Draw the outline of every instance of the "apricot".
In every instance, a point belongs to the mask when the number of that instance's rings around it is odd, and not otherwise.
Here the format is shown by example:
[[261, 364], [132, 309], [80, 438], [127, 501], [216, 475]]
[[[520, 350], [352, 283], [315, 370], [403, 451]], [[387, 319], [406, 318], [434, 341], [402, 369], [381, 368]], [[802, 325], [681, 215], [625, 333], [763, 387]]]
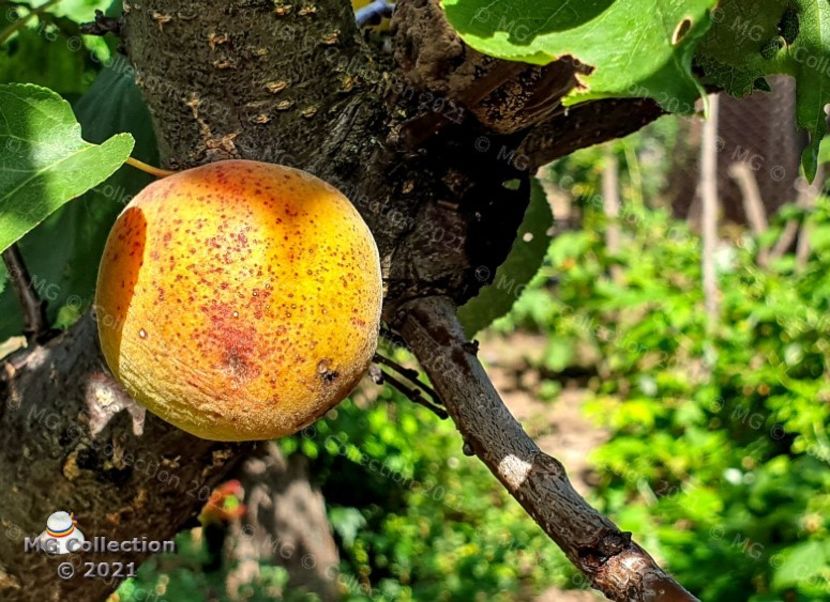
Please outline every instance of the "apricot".
[[183, 430], [203, 438], [230, 441], [269, 439], [293, 433], [314, 421], [349, 394], [368, 367], [376, 347], [382, 300], [382, 285], [378, 251], [368, 227], [346, 197], [328, 183], [300, 170], [255, 161], [227, 160], [191, 169], [154, 182], [140, 192], [123, 210], [109, 233], [98, 274], [95, 302], [101, 348], [108, 367], [130, 395], [150, 411]]

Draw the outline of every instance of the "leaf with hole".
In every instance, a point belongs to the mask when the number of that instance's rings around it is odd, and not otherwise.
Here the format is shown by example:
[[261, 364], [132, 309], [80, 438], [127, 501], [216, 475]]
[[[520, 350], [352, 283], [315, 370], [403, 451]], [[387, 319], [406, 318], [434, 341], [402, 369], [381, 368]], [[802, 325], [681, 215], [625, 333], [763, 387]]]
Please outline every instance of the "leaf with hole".
[[656, 2], [641, 0], [566, 0], [543, 2], [533, 0], [443, 0], [447, 17], [466, 43], [483, 53], [499, 58], [543, 65], [565, 56], [573, 57], [589, 69], [590, 73], [578, 76], [581, 84], [565, 100], [566, 104], [592, 99], [615, 97], [649, 97], [655, 99], [668, 111], [690, 113], [702, 91], [690, 69], [695, 46], [710, 25], [709, 11], [715, 4], [715, 0], [663, 0]]
[[813, 0], [723, 0], [718, 6], [714, 25], [700, 44], [694, 61], [703, 73], [705, 83], [722, 88], [728, 93], [739, 96], [752, 92], [758, 79], [771, 74], [786, 74], [796, 79], [796, 112], [798, 125], [810, 134], [810, 143], [802, 154], [802, 166], [809, 180], [814, 179], [819, 159], [819, 147], [827, 129], [825, 107], [830, 101], [830, 4]]

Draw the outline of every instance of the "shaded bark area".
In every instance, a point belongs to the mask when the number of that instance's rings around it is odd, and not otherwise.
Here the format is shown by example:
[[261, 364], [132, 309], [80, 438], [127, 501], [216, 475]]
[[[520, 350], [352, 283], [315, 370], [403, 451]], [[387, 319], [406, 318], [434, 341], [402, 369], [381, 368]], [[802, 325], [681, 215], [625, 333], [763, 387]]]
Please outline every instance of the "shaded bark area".
[[24, 551], [24, 538], [34, 538], [45, 529], [47, 516], [59, 510], [75, 513], [79, 527], [88, 539], [99, 535], [118, 541], [135, 538], [170, 539], [206, 500], [217, 481], [250, 446], [226, 444], [197, 439], [138, 409], [107, 382], [99, 352], [95, 323], [87, 316], [68, 333], [5, 363], [6, 372], [14, 371], [13, 378], [4, 384], [5, 401], [0, 418], [4, 439], [0, 452], [0, 524], [7, 536], [0, 538], [0, 599], [6, 601], [29, 600], [94, 600], [104, 598], [118, 582], [78, 577], [61, 582], [56, 573], [59, 562], [72, 562], [80, 576], [83, 561], [141, 561], [147, 554], [76, 554], [54, 558], [42, 553]]
[[[652, 103], [635, 100], [591, 103], [564, 112], [558, 100], [572, 84], [575, 65], [565, 62], [540, 69], [507, 64], [460, 50], [437, 15], [435, 0], [402, 0], [400, 15], [414, 15], [406, 27], [396, 18], [399, 37], [411, 35], [417, 21], [429, 22], [444, 38], [446, 55], [423, 56], [430, 46], [412, 43], [404, 58], [415, 67], [397, 70], [390, 57], [370, 51], [357, 34], [348, 2], [325, 0], [306, 5], [260, 0], [217, 3], [177, 0], [148, 0], [125, 4], [124, 43], [152, 114], [166, 164], [179, 169], [232, 156], [278, 162], [307, 170], [341, 188], [359, 210], [378, 240], [386, 288], [384, 317], [394, 323], [404, 305], [430, 296], [462, 303], [485, 284], [473, 276], [482, 265], [492, 274], [507, 254], [528, 201], [527, 182], [533, 167], [563, 154], [631, 131], [660, 115]], [[6, 389], [2, 421], [9, 439], [0, 456], [2, 524], [18, 536], [0, 542], [0, 597], [5, 600], [99, 600], [118, 583], [78, 578], [62, 584], [55, 576], [56, 559], [22, 554], [22, 536], [39, 534], [50, 511], [75, 511], [87, 536], [104, 535], [119, 539], [145, 535], [161, 539], [171, 536], [202, 506], [213, 484], [253, 448], [198, 440], [143, 413], [107, 382], [91, 319], [87, 316], [66, 335], [7, 360], [3, 383]], [[650, 574], [669, 584], [632, 544], [602, 517], [582, 508], [588, 526], [570, 524], [584, 515], [566, 512], [573, 501], [564, 472], [555, 460], [536, 458], [533, 444], [524, 437], [510, 444], [541, 476], [536, 489], [512, 487], [534, 517], [605, 592], [619, 592], [620, 583], [633, 585], [631, 599], [642, 599]], [[520, 434], [515, 421], [495, 402], [477, 409], [477, 395], [493, 390], [483, 371], [458, 352], [457, 341], [447, 340], [446, 370], [462, 379], [445, 391], [463, 435], [475, 433], [469, 421], [486, 417], [493, 428], [471, 444], [488, 465], [505, 459], [505, 433]], [[437, 383], [442, 375], [423, 351], [419, 354]], [[439, 66], [469, 61], [462, 74]], [[566, 513], [555, 523], [542, 506]], [[140, 555], [121, 555], [121, 560], [142, 560]], [[422, 40], [428, 40], [429, 25], [422, 25]], [[145, 468], [152, 459], [159, 469]], [[435, 105], [436, 94], [447, 102]]]

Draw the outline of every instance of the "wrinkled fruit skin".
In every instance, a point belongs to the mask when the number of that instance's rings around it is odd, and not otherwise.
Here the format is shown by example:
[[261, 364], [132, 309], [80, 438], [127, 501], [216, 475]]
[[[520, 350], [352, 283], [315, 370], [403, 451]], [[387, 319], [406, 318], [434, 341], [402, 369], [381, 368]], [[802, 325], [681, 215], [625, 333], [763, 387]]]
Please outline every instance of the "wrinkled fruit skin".
[[305, 172], [273, 164], [237, 160], [214, 163], [178, 173], [149, 185], [127, 205], [109, 233], [98, 275], [95, 305], [102, 351], [108, 366], [130, 395], [152, 412], [185, 431], [207, 439], [231, 441], [260, 440], [291, 434], [312, 422], [349, 394], [368, 367], [376, 347], [382, 300], [382, 282], [377, 248], [368, 227], [348, 200], [333, 187]]

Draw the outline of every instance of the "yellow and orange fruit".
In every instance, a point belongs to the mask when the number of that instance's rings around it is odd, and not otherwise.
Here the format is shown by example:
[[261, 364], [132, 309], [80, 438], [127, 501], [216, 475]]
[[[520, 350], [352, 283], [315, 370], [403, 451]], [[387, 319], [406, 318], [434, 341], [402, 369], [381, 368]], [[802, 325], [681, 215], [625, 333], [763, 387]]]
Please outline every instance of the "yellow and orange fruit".
[[369, 229], [347, 198], [332, 186], [300, 170], [255, 161], [230, 160], [194, 168], [152, 183], [133, 199], [118, 218], [109, 235], [98, 274], [95, 305], [102, 351], [109, 368], [131, 396], [159, 416], [193, 435], [216, 440], [261, 440], [291, 434], [312, 422], [349, 394], [367, 369], [376, 347], [382, 300], [382, 282], [377, 248]]

